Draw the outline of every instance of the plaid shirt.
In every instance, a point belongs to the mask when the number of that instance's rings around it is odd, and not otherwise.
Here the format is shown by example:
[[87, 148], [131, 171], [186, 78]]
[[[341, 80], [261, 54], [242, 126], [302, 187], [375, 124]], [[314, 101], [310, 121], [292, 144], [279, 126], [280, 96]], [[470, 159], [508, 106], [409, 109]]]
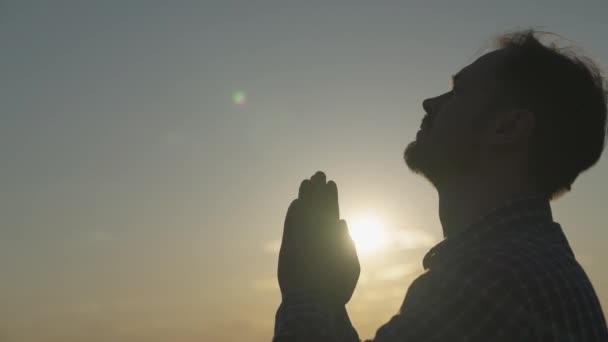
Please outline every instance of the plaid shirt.
[[[529, 197], [507, 203], [482, 217], [465, 231], [445, 239], [430, 250], [423, 260], [425, 272], [411, 284], [398, 314], [376, 332], [375, 342], [450, 341], [537, 341], [608, 342], [606, 323], [599, 301], [585, 272], [576, 260], [559, 224], [553, 222], [549, 201], [539, 197]], [[317, 301], [314, 295], [294, 295], [285, 297], [277, 313], [274, 342], [310, 341], [321, 342], [355, 342], [359, 340], [344, 308], [329, 308]]]

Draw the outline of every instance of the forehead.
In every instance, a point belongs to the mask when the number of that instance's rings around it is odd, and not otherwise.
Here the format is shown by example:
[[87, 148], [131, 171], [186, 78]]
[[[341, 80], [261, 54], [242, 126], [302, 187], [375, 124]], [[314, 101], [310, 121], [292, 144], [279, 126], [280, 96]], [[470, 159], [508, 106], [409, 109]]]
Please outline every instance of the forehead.
[[495, 79], [495, 77], [500, 67], [506, 60], [511, 52], [506, 49], [500, 49], [487, 53], [480, 57], [472, 63], [464, 68], [455, 75], [455, 79], [469, 81], [486, 81]]

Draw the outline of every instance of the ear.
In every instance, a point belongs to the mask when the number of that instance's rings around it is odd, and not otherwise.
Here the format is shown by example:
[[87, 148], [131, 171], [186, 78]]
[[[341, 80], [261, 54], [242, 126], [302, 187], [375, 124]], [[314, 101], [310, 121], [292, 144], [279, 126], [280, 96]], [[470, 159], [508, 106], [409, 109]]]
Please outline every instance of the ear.
[[532, 135], [535, 127], [536, 121], [534, 113], [528, 110], [511, 110], [497, 113], [493, 121], [488, 127], [487, 136], [489, 145], [505, 145], [516, 144], [528, 140]]

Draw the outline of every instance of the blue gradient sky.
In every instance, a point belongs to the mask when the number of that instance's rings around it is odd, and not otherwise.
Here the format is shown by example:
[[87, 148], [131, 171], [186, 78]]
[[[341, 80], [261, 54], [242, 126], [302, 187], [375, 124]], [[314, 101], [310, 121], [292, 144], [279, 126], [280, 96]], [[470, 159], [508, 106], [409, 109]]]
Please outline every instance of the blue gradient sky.
[[[559, 33], [572, 40], [605, 68], [608, 59], [606, 1], [457, 1], [397, 1], [150, 1], [3, 1], [0, 5], [0, 74], [2, 113], [0, 117], [0, 218], [0, 341], [237, 341], [269, 341], [279, 294], [275, 282], [276, 242], [280, 237], [284, 213], [301, 180], [320, 168], [338, 183], [343, 216], [348, 219], [368, 210], [380, 216], [390, 228], [418, 239], [363, 258], [363, 277], [348, 309], [363, 338], [368, 336], [397, 309], [428, 248], [441, 237], [434, 191], [425, 181], [408, 172], [401, 158], [404, 147], [413, 139], [422, 117], [421, 100], [447, 90], [450, 76], [475, 59], [499, 32], [530, 26]], [[608, 304], [608, 284], [605, 213], [607, 163], [603, 157], [598, 166], [583, 175], [574, 185], [574, 192], [554, 203], [554, 217], [562, 224], [577, 255], [591, 277], [605, 308]], [[236, 91], [246, 92], [247, 102], [240, 106], [231, 99]]]

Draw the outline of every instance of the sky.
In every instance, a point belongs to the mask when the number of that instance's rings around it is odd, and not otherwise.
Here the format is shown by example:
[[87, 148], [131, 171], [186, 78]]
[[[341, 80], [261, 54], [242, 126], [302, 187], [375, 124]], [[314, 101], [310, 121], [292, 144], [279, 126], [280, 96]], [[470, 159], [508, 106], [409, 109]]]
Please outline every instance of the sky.
[[[442, 237], [436, 193], [426, 181], [408, 171], [402, 159], [403, 148], [413, 140], [423, 115], [422, 100], [447, 91], [451, 75], [476, 59], [498, 34], [515, 29], [533, 27], [563, 35], [605, 68], [608, 61], [606, 1], [457, 1], [350, 1], [0, 1], [0, 155], [3, 161], [0, 170], [0, 342], [149, 341], [270, 341], [280, 294], [275, 278], [278, 247], [286, 208], [296, 195], [300, 181], [321, 169], [338, 184], [342, 217], [356, 227], [383, 231], [385, 235], [368, 235], [379, 242], [361, 253], [362, 276], [348, 309], [361, 337], [371, 337], [397, 310], [411, 281], [422, 271], [421, 258]], [[608, 259], [604, 198], [608, 195], [606, 156], [596, 166], [581, 176], [573, 186], [573, 192], [553, 203], [554, 219], [562, 225], [579, 260], [589, 274], [604, 308], [608, 308], [608, 273], [602, 262]]]

